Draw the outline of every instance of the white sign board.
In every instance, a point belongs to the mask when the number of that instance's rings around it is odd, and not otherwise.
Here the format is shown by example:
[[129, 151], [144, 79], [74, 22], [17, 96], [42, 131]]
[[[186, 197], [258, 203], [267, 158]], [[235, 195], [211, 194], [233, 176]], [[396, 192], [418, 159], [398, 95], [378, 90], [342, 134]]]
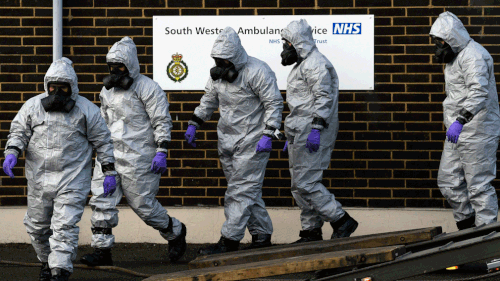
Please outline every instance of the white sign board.
[[255, 57], [267, 63], [276, 74], [278, 85], [281, 90], [285, 90], [288, 74], [293, 66], [282, 67], [280, 54], [283, 50], [280, 32], [293, 20], [306, 19], [313, 31], [313, 37], [320, 52], [324, 54], [331, 62], [335, 68], [339, 77], [340, 90], [374, 90], [374, 15], [315, 15], [312, 16], [153, 16], [153, 78], [165, 90], [203, 90], [210, 75], [210, 70], [215, 64], [210, 55], [214, 42], [218, 35], [226, 26], [230, 26], [237, 32], [248, 55]]

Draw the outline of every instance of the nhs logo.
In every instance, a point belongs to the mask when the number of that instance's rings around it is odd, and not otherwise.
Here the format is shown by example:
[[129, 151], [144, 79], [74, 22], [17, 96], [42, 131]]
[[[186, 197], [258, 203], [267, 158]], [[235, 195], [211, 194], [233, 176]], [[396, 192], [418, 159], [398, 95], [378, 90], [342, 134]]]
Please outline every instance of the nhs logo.
[[333, 23], [333, 34], [361, 34], [361, 23]]

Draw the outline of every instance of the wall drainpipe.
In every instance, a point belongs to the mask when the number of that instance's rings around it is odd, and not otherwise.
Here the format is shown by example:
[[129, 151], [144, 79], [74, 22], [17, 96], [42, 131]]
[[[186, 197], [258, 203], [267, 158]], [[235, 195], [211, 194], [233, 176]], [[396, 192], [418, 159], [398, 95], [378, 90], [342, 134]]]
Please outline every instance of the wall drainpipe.
[[62, 0], [53, 0], [53, 61], [59, 60], [62, 56], [63, 42], [63, 7]]

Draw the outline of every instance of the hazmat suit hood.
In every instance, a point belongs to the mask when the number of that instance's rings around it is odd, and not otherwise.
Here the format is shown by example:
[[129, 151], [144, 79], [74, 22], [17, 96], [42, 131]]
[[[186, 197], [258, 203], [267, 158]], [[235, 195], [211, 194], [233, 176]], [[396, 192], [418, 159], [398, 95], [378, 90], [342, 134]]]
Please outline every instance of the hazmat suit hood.
[[226, 27], [219, 35], [215, 41], [211, 53], [211, 58], [217, 58], [226, 59], [235, 65], [235, 69], [239, 71], [246, 64], [248, 60], [248, 56], [245, 50], [241, 44], [240, 38], [234, 30], [234, 29], [230, 27]]
[[135, 80], [137, 80], [140, 74], [140, 68], [137, 53], [137, 49], [135, 44], [130, 37], [124, 37], [119, 41], [114, 44], [108, 53], [106, 57], [107, 63], [123, 63], [127, 68], [129, 72], [131, 77]]
[[44, 88], [47, 94], [49, 91], [48, 82], [56, 82], [67, 83], [70, 85], [72, 93], [71, 99], [76, 100], [79, 92], [78, 85], [78, 81], [77, 76], [72, 66], [73, 62], [69, 59], [63, 56], [62, 58], [53, 62], [49, 68], [44, 78]]
[[448, 12], [441, 13], [437, 19], [432, 26], [429, 34], [443, 39], [447, 43], [450, 45], [454, 53], [457, 54], [461, 51], [466, 47], [470, 40], [472, 40], [463, 24], [457, 16], [452, 13], [447, 11]]
[[316, 45], [312, 36], [312, 30], [310, 26], [305, 19], [302, 19], [298, 21], [291, 21], [288, 25], [281, 33], [282, 38], [283, 38], [290, 42], [296, 50], [299, 57], [305, 59], [309, 54], [316, 46]]

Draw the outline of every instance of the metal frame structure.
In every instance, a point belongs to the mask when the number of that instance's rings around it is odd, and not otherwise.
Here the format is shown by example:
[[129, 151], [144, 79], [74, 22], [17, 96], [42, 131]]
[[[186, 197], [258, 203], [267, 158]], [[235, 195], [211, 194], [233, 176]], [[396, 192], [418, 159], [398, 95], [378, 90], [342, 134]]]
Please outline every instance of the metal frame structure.
[[500, 234], [495, 231], [487, 235], [458, 242], [450, 242], [443, 246], [433, 248], [415, 253], [408, 253], [393, 261], [357, 270], [323, 278], [315, 279], [315, 281], [355, 281], [360, 280], [383, 281], [392, 281], [400, 279], [419, 275], [435, 271], [458, 264], [465, 264], [489, 258], [499, 257], [500, 249]]

